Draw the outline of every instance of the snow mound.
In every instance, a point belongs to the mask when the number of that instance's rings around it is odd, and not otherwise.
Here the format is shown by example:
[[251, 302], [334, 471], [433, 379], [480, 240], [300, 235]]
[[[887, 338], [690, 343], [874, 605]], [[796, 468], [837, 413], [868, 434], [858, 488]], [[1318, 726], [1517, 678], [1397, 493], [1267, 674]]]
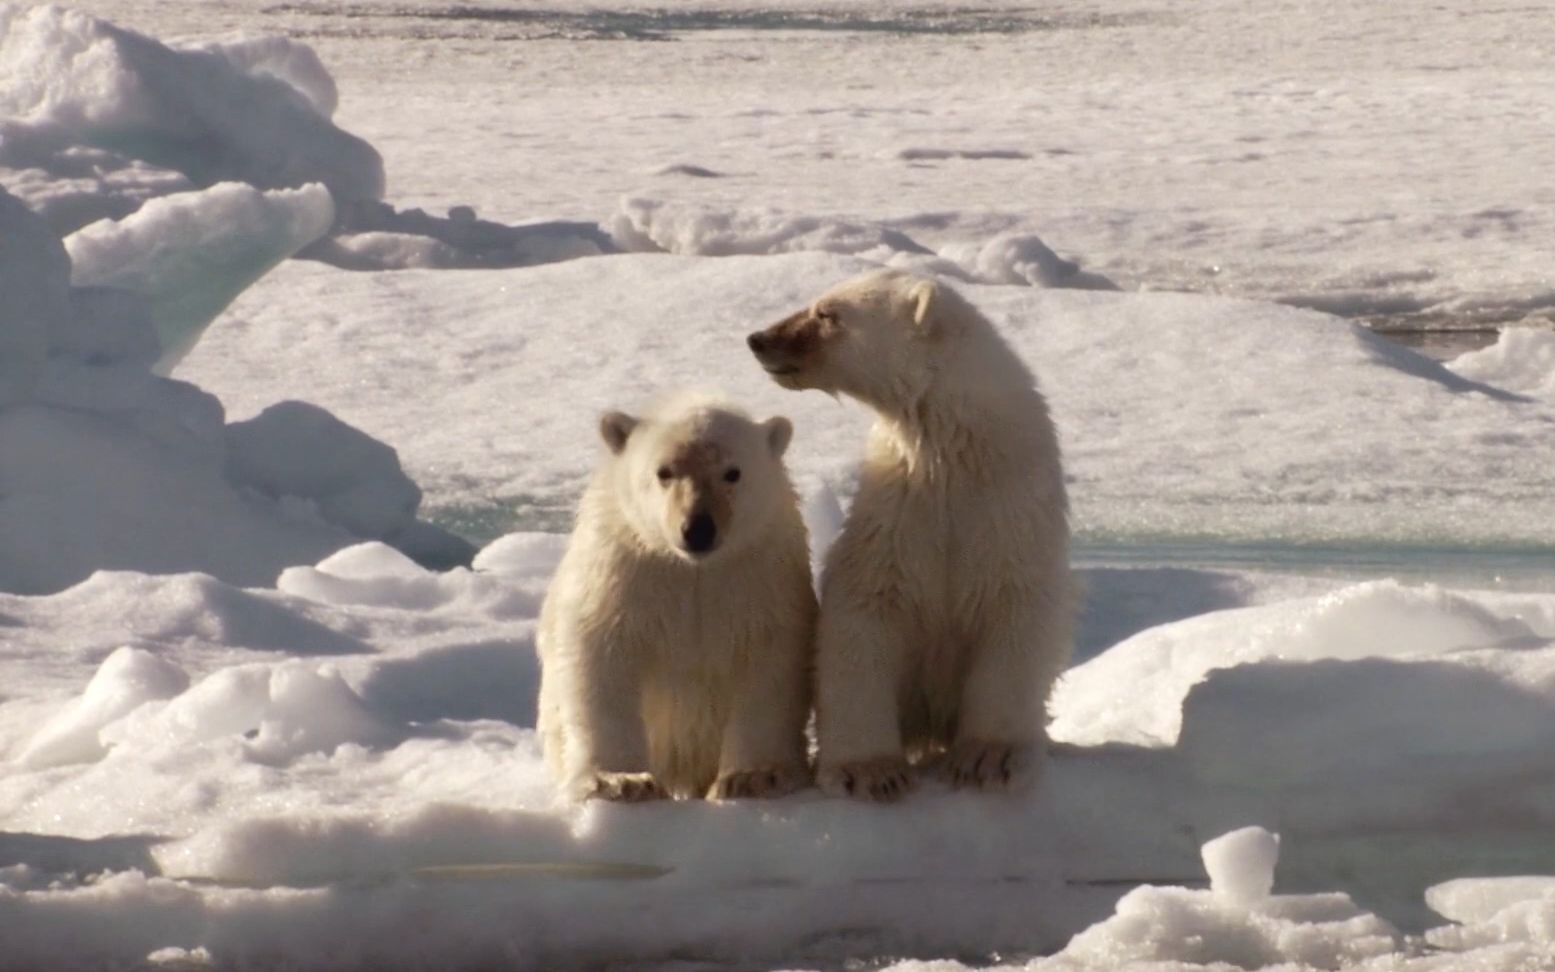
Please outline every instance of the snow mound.
[[[422, 611], [446, 608], [465, 611], [476, 609], [494, 616], [518, 617], [531, 615], [537, 606], [535, 596], [514, 583], [515, 578], [493, 572], [478, 574], [459, 568], [439, 573], [425, 569], [398, 550], [381, 543], [363, 543], [343, 549], [312, 567], [299, 566], [286, 569], [277, 580], [277, 588], [282, 592], [321, 603], [337, 605], [368, 605]], [[490, 572], [493, 556], [482, 562]], [[542, 576], [548, 580], [549, 570]]]
[[1119, 968], [1138, 963], [1178, 963], [1190, 967], [1262, 969], [1288, 963], [1300, 968], [1339, 969], [1396, 952], [1402, 939], [1389, 923], [1357, 906], [1348, 895], [1337, 893], [1272, 897], [1245, 907], [1228, 905], [1214, 893], [1174, 887], [1140, 887], [1129, 892], [1117, 904], [1115, 916], [1076, 935], [1056, 959], [1055, 964], [1068, 960], [1086, 967]]
[[252, 419], [226, 426], [226, 474], [230, 480], [275, 498], [292, 497], [313, 502], [326, 520], [357, 536], [380, 539], [392, 536], [413, 522], [422, 491], [403, 473], [395, 449], [344, 423], [319, 407], [293, 400], [272, 405]]
[[384, 179], [381, 157], [365, 142], [337, 128], [320, 109], [333, 106], [333, 96], [321, 79], [322, 69], [299, 45], [279, 40], [178, 49], [89, 16], [54, 6], [0, 5], [0, 114], [39, 129], [65, 134], [72, 143], [119, 153], [188, 176], [197, 186], [236, 180], [264, 189], [294, 188], [317, 181], [340, 200], [375, 199], [382, 195]]
[[395, 729], [378, 718], [333, 665], [294, 660], [276, 664], [239, 665], [218, 670], [168, 701], [137, 707], [122, 720], [108, 724], [101, 731], [102, 738], [143, 758], [160, 754], [181, 757], [193, 746], [212, 741], [231, 740], [238, 746], [245, 761], [263, 764], [282, 764], [309, 753], [330, 752], [343, 745], [370, 746], [390, 743], [399, 737]]
[[147, 651], [123, 646], [109, 656], [95, 674], [80, 697], [41, 727], [21, 752], [19, 759], [26, 767], [39, 768], [95, 761], [106, 754], [107, 748], [100, 739], [100, 731], [147, 702], [176, 696], [189, 686], [189, 678], [183, 670]]
[[1463, 354], [1448, 364], [1451, 370], [1465, 378], [1509, 391], [1555, 403], [1555, 331], [1528, 327], [1508, 327], [1501, 331], [1495, 344], [1483, 349]]

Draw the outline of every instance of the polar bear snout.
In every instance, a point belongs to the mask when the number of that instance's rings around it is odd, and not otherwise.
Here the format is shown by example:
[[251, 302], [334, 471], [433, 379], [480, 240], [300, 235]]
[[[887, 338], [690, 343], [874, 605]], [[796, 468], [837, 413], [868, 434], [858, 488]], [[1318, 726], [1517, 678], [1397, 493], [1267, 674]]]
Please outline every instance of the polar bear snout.
[[798, 362], [799, 356], [787, 347], [781, 336], [773, 334], [771, 329], [751, 333], [747, 339], [747, 344], [764, 369], [773, 375], [790, 374], [799, 371]]
[[683, 545], [686, 551], [694, 555], [703, 555], [711, 552], [717, 547], [718, 533], [716, 521], [709, 512], [694, 512], [687, 520], [681, 531]]
[[767, 328], [751, 333], [747, 338], [747, 344], [765, 371], [781, 381], [785, 377], [799, 374], [811, 363], [825, 341], [823, 317], [807, 310], [799, 312]]

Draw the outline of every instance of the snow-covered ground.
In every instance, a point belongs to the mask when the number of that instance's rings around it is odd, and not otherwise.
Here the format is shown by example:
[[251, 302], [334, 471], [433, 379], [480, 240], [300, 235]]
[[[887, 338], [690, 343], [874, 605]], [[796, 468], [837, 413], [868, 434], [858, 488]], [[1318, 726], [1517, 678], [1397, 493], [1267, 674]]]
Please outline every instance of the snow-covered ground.
[[[563, 4], [86, 0], [75, 10], [0, 4], [0, 585], [0, 804], [0, 968], [1029, 968], [1047, 972], [1216, 968], [1426, 970], [1555, 968], [1555, 718], [1555, 338], [1548, 244], [1555, 204], [1543, 165], [1555, 147], [1555, 5], [1081, 2], [1051, 7], [720, 1]], [[818, 548], [835, 532], [868, 419], [853, 406], [776, 389], [750, 360], [742, 339], [844, 276], [879, 262], [945, 274], [985, 309], [1035, 370], [1061, 427], [1086, 599], [1076, 658], [1053, 703], [1056, 755], [1035, 795], [979, 798], [929, 786], [885, 809], [805, 794], [763, 805], [571, 806], [557, 800], [534, 741], [534, 622], [608, 407], [637, 407], [671, 385], [719, 385], [756, 411], [794, 417], [793, 464]], [[1527, 324], [1443, 365], [1295, 303], [1396, 325]]]

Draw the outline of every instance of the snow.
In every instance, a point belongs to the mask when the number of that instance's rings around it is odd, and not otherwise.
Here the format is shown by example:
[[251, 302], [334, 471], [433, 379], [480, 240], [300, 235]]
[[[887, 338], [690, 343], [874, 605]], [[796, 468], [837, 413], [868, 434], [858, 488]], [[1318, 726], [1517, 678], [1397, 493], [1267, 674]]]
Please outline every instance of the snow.
[[[1554, 967], [1555, 505], [1547, 485], [1555, 401], [1548, 280], [1551, 17], [1454, 1], [1425, 9], [1330, 3], [1088, 3], [1050, 10], [893, 2], [866, 10], [798, 0], [696, 0], [662, 11], [628, 0], [558, 7], [85, 0], [74, 10], [0, 4], [0, 677], [0, 968], [1023, 968], [1047, 972], [1246, 968], [1504, 972]], [[574, 806], [558, 798], [535, 739], [535, 622], [608, 408], [636, 408], [673, 386], [722, 384], [754, 412], [796, 419], [791, 454], [817, 565], [844, 518], [867, 416], [847, 404], [778, 390], [752, 364], [741, 340], [846, 276], [880, 263], [944, 275], [983, 308], [1037, 374], [1061, 427], [1085, 601], [1076, 661], [1052, 702], [1054, 753], [1032, 795], [953, 794], [932, 780], [889, 809], [805, 794], [767, 803]], [[1487, 348], [1438, 364], [1320, 310], [1397, 325], [1520, 323]]]

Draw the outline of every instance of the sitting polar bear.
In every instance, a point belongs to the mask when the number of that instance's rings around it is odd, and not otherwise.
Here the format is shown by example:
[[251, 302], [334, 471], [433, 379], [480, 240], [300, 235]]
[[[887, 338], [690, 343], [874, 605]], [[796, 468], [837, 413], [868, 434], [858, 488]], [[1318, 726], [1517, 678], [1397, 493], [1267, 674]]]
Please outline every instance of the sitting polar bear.
[[702, 395], [680, 395], [639, 419], [615, 411], [602, 416], [601, 433], [610, 451], [582, 498], [574, 532], [544, 601], [537, 643], [541, 664], [539, 726], [548, 762], [571, 796], [635, 801], [663, 796], [729, 798], [781, 795], [808, 783], [806, 740], [816, 607], [798, 498], [781, 461], [793, 429], [782, 416], [758, 423], [725, 403]]
[[825, 562], [818, 627], [816, 704], [819, 784], [826, 790], [889, 801], [911, 785], [907, 759], [940, 761], [955, 786], [1000, 787], [1032, 779], [1046, 751], [1046, 699], [1070, 656], [1074, 594], [1068, 566], [1067, 506], [1056, 432], [1033, 377], [984, 316], [952, 289], [930, 280], [885, 270], [847, 281], [789, 318], [749, 336], [747, 344], [782, 387], [848, 394], [877, 412], [852, 509]]

